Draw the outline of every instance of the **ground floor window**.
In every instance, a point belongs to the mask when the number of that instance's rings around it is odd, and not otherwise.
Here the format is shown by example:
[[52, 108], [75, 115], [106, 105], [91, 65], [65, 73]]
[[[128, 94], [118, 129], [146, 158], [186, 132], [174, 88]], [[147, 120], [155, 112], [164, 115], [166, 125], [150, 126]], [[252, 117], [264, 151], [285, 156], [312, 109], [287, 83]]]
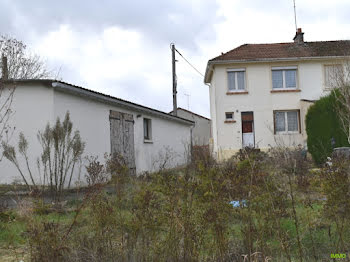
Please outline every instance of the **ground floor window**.
[[295, 133], [300, 132], [300, 120], [299, 122], [300, 117], [299, 110], [286, 110], [284, 111], [274, 111], [274, 133]]
[[234, 113], [232, 112], [226, 112], [225, 115], [225, 120], [233, 120], [233, 117]]
[[151, 140], [152, 138], [152, 132], [151, 123], [151, 119], [144, 118], [143, 124], [144, 128], [144, 140]]

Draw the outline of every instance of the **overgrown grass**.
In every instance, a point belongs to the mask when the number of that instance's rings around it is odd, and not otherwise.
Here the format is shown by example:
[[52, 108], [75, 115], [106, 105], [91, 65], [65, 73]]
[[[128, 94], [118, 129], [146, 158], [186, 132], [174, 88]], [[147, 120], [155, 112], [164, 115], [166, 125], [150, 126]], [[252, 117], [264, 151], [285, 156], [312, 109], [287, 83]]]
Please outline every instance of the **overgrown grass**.
[[[0, 226], [0, 248], [4, 249], [10, 247], [17, 249], [22, 249], [28, 241], [27, 237], [25, 233], [27, 229], [27, 221], [21, 218], [17, 215], [15, 210], [10, 210], [2, 214], [3, 217], [8, 216], [8, 220], [4, 219], [1, 219]], [[70, 224], [77, 212], [71, 211], [72, 212], [60, 213], [54, 212], [47, 214], [40, 214], [33, 215], [33, 218], [36, 223], [45, 222], [56, 222], [66, 226]], [[328, 228], [319, 226], [312, 232], [317, 249], [323, 253], [325, 257], [333, 251], [329, 248], [331, 245], [328, 233]], [[243, 237], [241, 229], [244, 223], [237, 217], [235, 218], [233, 214], [229, 221], [229, 241], [241, 244]], [[320, 220], [319, 211], [322, 210], [322, 204], [317, 202], [311, 206], [313, 206], [313, 211], [311, 217], [305, 206], [298, 206], [297, 212], [302, 222], [307, 220], [307, 218], [311, 220]], [[85, 210], [80, 216], [78, 224], [79, 231], [86, 232], [91, 229], [90, 214], [91, 210]], [[282, 223], [283, 229], [289, 232], [290, 238], [295, 238], [295, 226], [291, 218], [285, 218]], [[271, 247], [271, 250], [275, 250], [275, 257], [281, 257], [280, 246], [279, 242], [274, 238], [272, 238], [267, 241], [267, 245]], [[306, 229], [302, 229], [306, 232], [303, 238], [303, 245], [306, 250], [311, 250], [311, 244], [310, 236]], [[126, 220], [130, 220], [132, 214], [127, 210], [123, 210], [120, 215], [122, 217]], [[212, 238], [212, 234], [207, 234], [204, 241], [210, 241]], [[296, 251], [293, 249], [294, 256], [296, 256]], [[333, 224], [332, 231], [334, 232], [335, 227]], [[211, 255], [208, 253], [202, 255], [206, 256]], [[302, 227], [307, 227], [304, 223]], [[10, 256], [7, 252], [6, 257]], [[234, 211], [235, 207], [231, 209]], [[0, 261], [2, 260], [0, 255]]]
[[[0, 224], [0, 247], [27, 248], [32, 261], [249, 261], [267, 261], [270, 257], [274, 261], [328, 261], [331, 253], [341, 253], [348, 252], [350, 240], [350, 224], [346, 213], [334, 214], [330, 211], [335, 204], [336, 210], [346, 212], [349, 200], [343, 190], [339, 196], [329, 189], [334, 178], [339, 177], [344, 184], [343, 170], [338, 167], [321, 169], [319, 176], [308, 171], [313, 167], [295, 157], [294, 153], [285, 152], [281, 155], [275, 155], [273, 159], [261, 153], [253, 152], [246, 155], [242, 154], [221, 165], [200, 160], [181, 170], [166, 170], [136, 178], [128, 177], [123, 173], [112, 179], [110, 186], [115, 187], [115, 194], [109, 194], [103, 191], [101, 184], [91, 185], [84, 200], [69, 201], [64, 208], [48, 205], [37, 199], [28, 213], [18, 210], [3, 212]], [[236, 199], [246, 201], [244, 206], [234, 207], [228, 203]]]
[[[17, 214], [16, 210], [8, 210], [8, 211], [1, 213], [0, 226], [0, 247], [2, 248], [10, 246], [19, 247], [25, 244], [27, 240], [26, 235], [27, 225], [28, 221], [24, 218], [22, 218]], [[48, 214], [37, 214], [32, 216], [33, 221], [38, 222], [48, 222], [48, 221], [60, 223], [67, 225], [70, 223], [75, 215], [75, 212], [59, 213], [53, 212]]]

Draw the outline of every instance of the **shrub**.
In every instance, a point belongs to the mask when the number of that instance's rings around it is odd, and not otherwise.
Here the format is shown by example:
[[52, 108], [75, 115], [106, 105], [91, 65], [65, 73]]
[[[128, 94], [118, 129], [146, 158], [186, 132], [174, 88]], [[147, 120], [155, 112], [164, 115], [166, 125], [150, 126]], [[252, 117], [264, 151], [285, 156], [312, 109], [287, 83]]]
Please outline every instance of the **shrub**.
[[[337, 92], [332, 92], [331, 94], [322, 98], [309, 108], [308, 112], [306, 116], [306, 131], [308, 136], [307, 141], [308, 149], [312, 156], [315, 162], [319, 164], [323, 163], [326, 159], [326, 157], [331, 155], [333, 147], [349, 146], [346, 135], [342, 129], [340, 120], [336, 112], [335, 106], [337, 102], [338, 103], [336, 98]], [[335, 142], [332, 146], [332, 139]]]
[[97, 184], [101, 184], [105, 183], [108, 179], [104, 167], [104, 165], [99, 162], [97, 156], [90, 156], [85, 158], [88, 162], [88, 163], [85, 167], [87, 172], [85, 176], [87, 183], [89, 186], [93, 186]]
[[53, 222], [34, 222], [29, 225], [27, 233], [29, 242], [29, 250], [31, 258], [31, 261], [54, 261], [52, 262], [66, 261], [64, 257], [68, 252], [69, 248], [66, 242], [62, 240], [64, 231], [61, 225], [57, 223]]
[[[41, 155], [37, 159], [37, 166], [42, 186], [48, 185], [55, 200], [59, 200], [62, 196], [64, 187], [68, 186], [68, 190], [71, 184], [73, 175], [77, 165], [81, 163], [81, 157], [85, 147], [85, 143], [81, 139], [79, 131], [73, 131], [73, 124], [70, 118], [69, 110], [67, 111], [64, 120], [61, 122], [60, 118], [58, 117], [55, 124], [51, 127], [49, 122], [44, 130], [38, 132], [37, 137], [41, 145], [42, 149]], [[30, 167], [28, 150], [29, 146], [28, 142], [23, 133], [20, 132], [17, 151], [15, 147], [3, 142], [2, 146], [4, 150], [3, 156], [13, 163], [18, 171], [29, 190], [33, 189], [34, 193], [38, 193], [38, 189], [36, 185], [32, 171]], [[25, 168], [21, 167], [18, 156], [21, 156], [25, 161]], [[32, 188], [31, 183], [34, 187]]]

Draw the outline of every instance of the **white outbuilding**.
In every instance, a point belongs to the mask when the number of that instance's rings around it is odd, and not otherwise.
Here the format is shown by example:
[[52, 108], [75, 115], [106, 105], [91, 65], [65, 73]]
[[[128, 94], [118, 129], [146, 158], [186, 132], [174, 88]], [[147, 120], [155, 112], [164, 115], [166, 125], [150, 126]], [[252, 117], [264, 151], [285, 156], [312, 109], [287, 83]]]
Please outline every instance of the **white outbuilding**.
[[[43, 130], [49, 122], [52, 126], [58, 118], [63, 119], [68, 110], [75, 130], [79, 130], [82, 139], [86, 144], [83, 156], [98, 156], [102, 163], [105, 153], [117, 152], [122, 154], [127, 160], [129, 167], [134, 173], [139, 174], [147, 171], [151, 172], [158, 169], [165, 156], [167, 157], [167, 167], [173, 167], [185, 164], [189, 157], [193, 122], [183, 118], [104, 94], [60, 81], [52, 80], [10, 80], [5, 83], [15, 90], [11, 109], [13, 113], [10, 119], [9, 125], [16, 128], [9, 143], [16, 146], [18, 142], [19, 132], [23, 133], [29, 142], [29, 161], [32, 169], [36, 170], [36, 162], [41, 153], [42, 148], [37, 138], [38, 131]], [[19, 175], [14, 165], [4, 157], [0, 162], [0, 184], [13, 182]], [[75, 175], [74, 180], [82, 179], [85, 170], [83, 162], [81, 169]], [[36, 183], [40, 183], [38, 174]], [[19, 164], [25, 165], [24, 159]]]

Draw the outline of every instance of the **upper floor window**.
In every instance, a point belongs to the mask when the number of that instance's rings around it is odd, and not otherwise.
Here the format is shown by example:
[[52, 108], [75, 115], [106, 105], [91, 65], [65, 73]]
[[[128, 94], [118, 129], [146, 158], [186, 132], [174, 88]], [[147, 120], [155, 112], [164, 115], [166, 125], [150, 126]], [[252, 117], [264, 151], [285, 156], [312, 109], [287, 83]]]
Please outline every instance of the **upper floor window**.
[[227, 70], [228, 80], [228, 91], [230, 92], [234, 92], [245, 91], [245, 69], [229, 69]]
[[328, 88], [332, 88], [337, 87], [338, 84], [340, 84], [343, 78], [343, 66], [339, 64], [335, 65], [326, 65], [324, 66], [325, 78], [325, 87]]
[[272, 88], [275, 89], [296, 89], [297, 87], [297, 67], [273, 67], [272, 70]]

